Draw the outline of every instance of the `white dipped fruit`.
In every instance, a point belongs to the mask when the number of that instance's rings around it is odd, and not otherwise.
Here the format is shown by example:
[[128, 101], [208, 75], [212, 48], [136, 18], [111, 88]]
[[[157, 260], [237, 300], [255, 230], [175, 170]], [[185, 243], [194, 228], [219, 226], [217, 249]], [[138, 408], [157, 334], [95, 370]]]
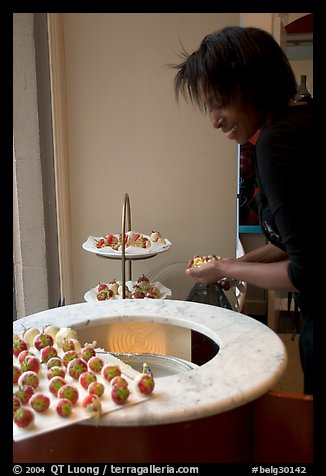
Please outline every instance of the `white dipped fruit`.
[[74, 339], [78, 340], [77, 335], [77, 333], [74, 329], [66, 327], [62, 327], [57, 333], [55, 337], [55, 341], [58, 347], [61, 348], [62, 348], [64, 341], [68, 339]]

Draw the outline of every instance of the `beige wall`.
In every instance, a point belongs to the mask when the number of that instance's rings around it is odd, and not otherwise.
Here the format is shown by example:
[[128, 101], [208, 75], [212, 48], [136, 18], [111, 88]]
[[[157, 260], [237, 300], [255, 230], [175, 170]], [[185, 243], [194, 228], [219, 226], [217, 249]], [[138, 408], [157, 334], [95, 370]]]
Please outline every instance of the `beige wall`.
[[133, 262], [133, 276], [151, 272], [155, 268], [169, 269], [164, 274], [164, 284], [173, 288], [173, 298], [182, 298], [194, 283], [184, 276], [184, 263], [195, 253], [215, 253], [225, 256], [235, 256], [236, 223], [237, 145], [212, 128], [208, 119], [182, 100], [179, 107], [174, 99], [173, 82], [175, 72], [165, 65], [178, 62], [182, 44], [188, 51], [196, 48], [205, 34], [226, 25], [239, 24], [239, 14], [164, 13], [82, 14], [64, 14], [64, 30], [66, 73], [72, 243], [73, 302], [82, 302], [84, 293], [99, 282], [121, 277], [121, 261], [101, 259], [83, 250], [82, 245], [89, 235], [99, 235], [120, 231], [122, 206], [125, 192], [129, 193], [132, 213], [132, 228], [146, 234], [156, 228], [173, 243], [169, 251], [149, 260]]

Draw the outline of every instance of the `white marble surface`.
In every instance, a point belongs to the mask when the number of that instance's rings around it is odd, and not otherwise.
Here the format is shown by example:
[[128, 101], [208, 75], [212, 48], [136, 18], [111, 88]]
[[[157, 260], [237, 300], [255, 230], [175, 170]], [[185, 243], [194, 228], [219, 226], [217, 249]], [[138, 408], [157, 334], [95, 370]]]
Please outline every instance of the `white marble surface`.
[[198, 368], [184, 373], [156, 379], [155, 395], [146, 402], [113, 412], [102, 417], [100, 425], [129, 426], [152, 425], [185, 421], [205, 417], [236, 408], [261, 396], [275, 385], [286, 368], [287, 360], [286, 349], [278, 336], [266, 326], [247, 316], [228, 310], [205, 304], [173, 300], [123, 300], [94, 303], [82, 303], [52, 309], [31, 315], [14, 322], [13, 331], [20, 335], [25, 327], [34, 327], [41, 328], [48, 324], [64, 327], [80, 328], [119, 321], [146, 321], [165, 324], [172, 324], [198, 331], [206, 335], [219, 345], [220, 350], [214, 358]]

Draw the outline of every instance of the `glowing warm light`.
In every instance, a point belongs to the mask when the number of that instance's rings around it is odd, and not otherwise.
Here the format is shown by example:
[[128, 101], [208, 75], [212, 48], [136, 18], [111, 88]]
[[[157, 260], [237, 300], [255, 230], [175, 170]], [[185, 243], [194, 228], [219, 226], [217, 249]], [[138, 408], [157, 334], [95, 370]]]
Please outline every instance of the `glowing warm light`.
[[161, 324], [139, 322], [135, 322], [115, 323], [111, 324], [107, 338], [107, 349], [113, 352], [149, 353], [167, 355], [167, 336], [165, 331]]

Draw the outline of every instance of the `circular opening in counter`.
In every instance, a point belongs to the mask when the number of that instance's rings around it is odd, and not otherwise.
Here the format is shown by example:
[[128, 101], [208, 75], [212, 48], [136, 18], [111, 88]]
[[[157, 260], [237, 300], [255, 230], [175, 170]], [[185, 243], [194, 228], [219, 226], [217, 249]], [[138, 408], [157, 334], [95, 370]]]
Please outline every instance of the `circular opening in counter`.
[[207, 336], [201, 333], [191, 329], [191, 361], [197, 365], [200, 366], [211, 360], [219, 351], [219, 345]]
[[77, 329], [78, 338], [81, 344], [96, 342], [97, 347], [114, 354], [137, 355], [144, 354], [154, 356], [161, 360], [155, 364], [162, 369], [167, 362], [167, 359], [179, 359], [178, 363], [172, 360], [167, 371], [171, 372], [171, 366], [174, 367], [173, 373], [177, 373], [181, 371], [185, 371], [185, 362], [189, 364], [202, 365], [213, 358], [219, 352], [219, 347], [216, 342], [205, 335], [195, 330], [175, 325], [148, 321], [139, 320], [125, 321], [120, 320], [102, 323], [97, 325], [92, 325], [91, 321], [84, 326]]
[[198, 366], [191, 362], [179, 358], [156, 354], [143, 353], [139, 354], [123, 353], [113, 353], [113, 355], [139, 372], [146, 372], [152, 374], [154, 378], [159, 378], [182, 373], [192, 370]]

